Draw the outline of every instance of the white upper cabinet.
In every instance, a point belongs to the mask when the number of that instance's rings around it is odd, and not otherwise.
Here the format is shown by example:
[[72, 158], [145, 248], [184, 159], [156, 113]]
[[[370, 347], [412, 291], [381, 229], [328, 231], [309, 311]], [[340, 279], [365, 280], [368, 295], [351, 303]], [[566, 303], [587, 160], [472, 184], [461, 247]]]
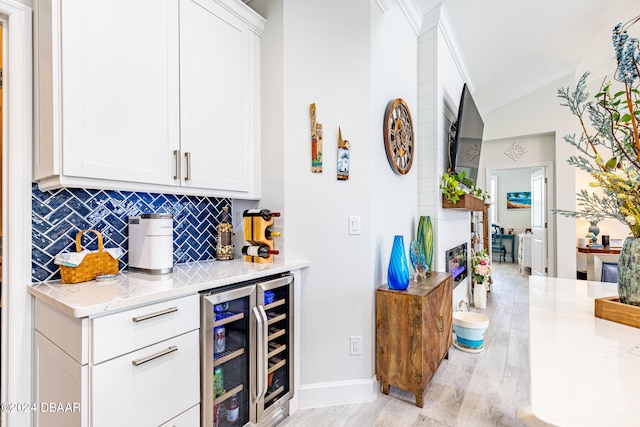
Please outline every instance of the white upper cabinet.
[[183, 154], [188, 156], [188, 168], [182, 175], [186, 185], [207, 188], [227, 188], [240, 191], [248, 191], [253, 169], [257, 167], [252, 157], [252, 131], [257, 125], [254, 119], [258, 113], [259, 103], [253, 96], [259, 83], [257, 69], [260, 57], [251, 55], [258, 51], [259, 39], [242, 20], [212, 0], [180, 0], [180, 35], [181, 138]]
[[171, 184], [169, 173], [172, 150], [179, 148], [178, 26], [177, 22], [178, 10], [174, 0], [64, 0], [60, 10], [61, 58], [61, 86], [62, 174], [68, 176], [118, 180], [157, 184]]
[[36, 4], [36, 147], [34, 151], [34, 176], [43, 190], [67, 186], [194, 194], [241, 198], [258, 198], [260, 141], [259, 98], [260, 37], [265, 21], [239, 0], [38, 0]]

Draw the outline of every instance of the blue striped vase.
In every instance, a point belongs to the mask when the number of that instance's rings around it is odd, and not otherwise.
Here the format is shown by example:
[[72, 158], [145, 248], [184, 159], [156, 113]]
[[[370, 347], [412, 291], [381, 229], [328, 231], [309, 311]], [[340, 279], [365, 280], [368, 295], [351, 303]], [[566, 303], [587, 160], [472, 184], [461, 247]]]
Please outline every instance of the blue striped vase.
[[403, 235], [395, 235], [387, 273], [387, 281], [390, 289], [399, 290], [407, 289], [409, 282], [409, 271], [404, 246]]

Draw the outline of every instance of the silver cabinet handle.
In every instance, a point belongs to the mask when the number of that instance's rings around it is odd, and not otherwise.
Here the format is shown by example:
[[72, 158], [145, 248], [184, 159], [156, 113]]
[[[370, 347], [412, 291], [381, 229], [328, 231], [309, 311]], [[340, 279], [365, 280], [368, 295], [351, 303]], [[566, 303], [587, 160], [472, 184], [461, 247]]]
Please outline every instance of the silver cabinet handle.
[[137, 323], [157, 317], [172, 313], [178, 311], [178, 307], [169, 307], [167, 309], [152, 313], [132, 318], [132, 321]]
[[138, 359], [132, 360], [132, 364], [135, 366], [139, 366], [150, 361], [155, 359], [169, 354], [174, 352], [178, 350], [178, 346], [172, 345], [166, 349], [158, 352], [149, 356]]
[[191, 178], [191, 159], [190, 161], [191, 156], [190, 152], [185, 152], [186, 164], [186, 172], [185, 181], [189, 181]]
[[174, 150], [173, 153], [174, 153], [175, 165], [175, 173], [173, 177], [174, 181], [175, 180], [179, 179], [179, 150]]
[[262, 366], [264, 362], [264, 348], [261, 344], [265, 339], [264, 334], [263, 319], [256, 306], [252, 308], [257, 324], [257, 330], [258, 334], [257, 341], [258, 344], [256, 349], [257, 353], [256, 382], [256, 388], [255, 401], [257, 402], [265, 392], [263, 388], [266, 381], [266, 374], [265, 376], [266, 367]]
[[261, 305], [257, 308], [259, 308], [263, 321], [262, 327], [264, 328], [262, 333], [263, 337], [262, 341], [258, 346], [262, 345], [263, 359], [262, 361], [264, 374], [263, 379], [262, 392], [258, 399], [264, 398], [268, 389], [268, 377], [267, 372], [269, 364], [268, 363], [268, 319], [265, 311], [263, 305]]

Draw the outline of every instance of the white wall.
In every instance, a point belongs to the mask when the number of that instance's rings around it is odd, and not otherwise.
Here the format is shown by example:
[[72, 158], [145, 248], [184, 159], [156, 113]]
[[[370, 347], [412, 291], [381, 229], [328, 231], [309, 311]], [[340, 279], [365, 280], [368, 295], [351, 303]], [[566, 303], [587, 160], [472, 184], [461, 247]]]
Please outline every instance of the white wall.
[[[405, 176], [395, 175], [388, 165], [383, 147], [382, 128], [384, 111], [388, 101], [398, 97], [405, 98], [417, 122], [417, 37], [396, 4], [383, 14], [375, 2], [368, 0], [286, 1], [280, 0], [256, 0], [250, 4], [267, 19], [262, 45], [263, 195], [260, 205], [282, 210], [283, 254], [286, 258], [305, 259], [311, 261], [302, 290], [300, 406], [310, 407], [371, 400], [377, 395], [374, 358], [375, 324], [375, 289], [386, 282], [386, 270], [394, 234], [403, 234], [408, 248], [416, 215], [417, 171], [413, 169]], [[324, 173], [311, 173], [309, 104], [315, 102], [317, 121], [323, 124]], [[349, 181], [336, 181], [338, 126], [351, 145], [351, 166]], [[349, 356], [349, 337], [355, 335], [363, 337], [363, 356]], [[361, 235], [347, 235], [347, 220], [350, 215], [361, 216]]]
[[[460, 70], [461, 64], [456, 59], [454, 37], [448, 26], [448, 19], [444, 6], [439, 5], [425, 16], [419, 41], [419, 80], [420, 144], [418, 196], [418, 214], [431, 216], [434, 229], [434, 259], [433, 270], [438, 271], [446, 271], [445, 260], [445, 251], [466, 242], [470, 249], [470, 213], [465, 211], [442, 209], [441, 194], [439, 190], [440, 178], [448, 166], [448, 155], [447, 131], [445, 124], [445, 102], [456, 112], [465, 80]], [[468, 301], [470, 290], [468, 277], [454, 289], [453, 304], [455, 308], [460, 300]]]
[[[507, 230], [514, 227], [516, 235], [531, 226], [531, 210], [521, 210], [515, 211], [506, 209], [506, 191], [530, 191], [530, 185], [531, 165], [542, 165], [555, 161], [555, 135], [551, 133], [545, 133], [482, 141], [482, 146], [478, 182], [483, 188], [490, 190], [489, 181], [486, 176], [486, 171], [491, 170], [494, 175], [500, 175], [497, 195], [491, 194], [492, 210], [497, 204], [498, 210], [498, 223]], [[549, 271], [553, 274], [555, 267], [556, 240], [552, 238], [548, 240], [549, 246]], [[524, 149], [524, 154], [515, 160], [505, 154], [513, 144], [517, 144]], [[549, 188], [549, 201], [555, 201], [554, 188]], [[550, 216], [548, 221], [551, 227], [555, 222], [556, 217]], [[517, 239], [515, 251], [517, 255]]]
[[[550, 133], [555, 137], [555, 167], [554, 174], [555, 186], [554, 207], [550, 202], [549, 209], [555, 207], [560, 209], [573, 210], [577, 209], [575, 195], [581, 188], [588, 188], [589, 176], [566, 163], [569, 156], [576, 154], [575, 148], [563, 140], [565, 135], [582, 133], [576, 117], [572, 115], [568, 109], [560, 105], [560, 100], [557, 96], [557, 90], [562, 87], [570, 87], [573, 91], [579, 76], [570, 74], [524, 97], [498, 109], [482, 115], [485, 120], [485, 140], [508, 140], [518, 136], [528, 138], [539, 134]], [[577, 238], [585, 236], [589, 225], [587, 221], [568, 218], [555, 214], [555, 236], [557, 259], [557, 277], [576, 278], [576, 269], [584, 269], [585, 261], [583, 255], [573, 256], [576, 252]], [[614, 238], [624, 238], [628, 233], [628, 229], [615, 220], [605, 220], [598, 224], [601, 230], [600, 235], [607, 234]], [[591, 76], [591, 81], [588, 85], [588, 90], [592, 95], [596, 93], [604, 78]], [[482, 157], [481, 163], [486, 159]]]
[[[575, 86], [576, 79], [574, 75], [569, 75], [492, 112], [482, 113], [485, 123], [484, 140], [497, 140], [543, 134], [553, 134], [555, 157], [553, 175], [555, 186], [555, 193], [548, 202], [548, 217], [554, 214], [549, 211], [553, 208], [575, 210], [576, 174], [575, 168], [566, 164], [565, 160], [574, 153], [574, 148], [563, 140], [564, 135], [577, 132], [575, 119], [565, 107], [561, 107], [557, 94], [559, 87]], [[549, 239], [555, 240], [557, 260], [549, 260], [549, 264], [557, 266], [556, 277], [576, 278], [576, 257], [574, 256], [576, 243], [576, 231], [575, 220], [555, 215], [555, 230], [550, 230]]]
[[[417, 35], [411, 28], [399, 7], [393, 7], [383, 14], [380, 9], [371, 2], [371, 84], [370, 122], [372, 127], [371, 152], [372, 167], [370, 171], [371, 184], [369, 197], [371, 201], [373, 236], [372, 246], [375, 269], [374, 283], [379, 284], [386, 283], [386, 273], [394, 234], [404, 235], [405, 250], [415, 237], [417, 228], [417, 202], [419, 163], [422, 155], [418, 123], [420, 119], [420, 115], [417, 102]], [[403, 98], [411, 111], [417, 150], [411, 170], [405, 175], [395, 174], [390, 167], [384, 150], [382, 126], [386, 104], [396, 98]], [[390, 51], [394, 52], [394, 61], [389, 60]], [[398, 44], [404, 45], [399, 50]]]
[[531, 192], [531, 173], [536, 169], [526, 168], [523, 169], [517, 169], [497, 170], [491, 174], [497, 177], [498, 187], [498, 194], [492, 196], [492, 200], [497, 201], [498, 213], [498, 224], [505, 229], [505, 233], [509, 229], [513, 228], [515, 234], [526, 232], [525, 229], [531, 227], [531, 209], [507, 209], [506, 196], [507, 192]]
[[[552, 132], [542, 134], [534, 134], [497, 139], [493, 139], [483, 138], [478, 176], [478, 182], [484, 187], [486, 184], [486, 169], [494, 170], [512, 168], [528, 168], [531, 163], [552, 162], [555, 160], [555, 136]], [[515, 160], [505, 154], [513, 144], [517, 144], [526, 150], [520, 159]]]

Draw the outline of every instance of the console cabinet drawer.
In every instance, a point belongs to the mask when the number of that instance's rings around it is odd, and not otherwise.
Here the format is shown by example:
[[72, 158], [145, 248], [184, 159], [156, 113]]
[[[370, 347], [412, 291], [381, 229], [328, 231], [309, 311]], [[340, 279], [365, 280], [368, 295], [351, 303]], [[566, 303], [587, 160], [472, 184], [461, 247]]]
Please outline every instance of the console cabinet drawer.
[[200, 366], [197, 362], [199, 355], [199, 331], [195, 330], [190, 332], [121, 356], [92, 367], [92, 385], [91, 389], [92, 403], [92, 417], [94, 427], [131, 426], [158, 426], [198, 404], [200, 399], [199, 385]]
[[199, 328], [199, 303], [198, 294], [145, 306], [102, 317], [92, 319], [92, 363], [97, 364], [152, 344]]

